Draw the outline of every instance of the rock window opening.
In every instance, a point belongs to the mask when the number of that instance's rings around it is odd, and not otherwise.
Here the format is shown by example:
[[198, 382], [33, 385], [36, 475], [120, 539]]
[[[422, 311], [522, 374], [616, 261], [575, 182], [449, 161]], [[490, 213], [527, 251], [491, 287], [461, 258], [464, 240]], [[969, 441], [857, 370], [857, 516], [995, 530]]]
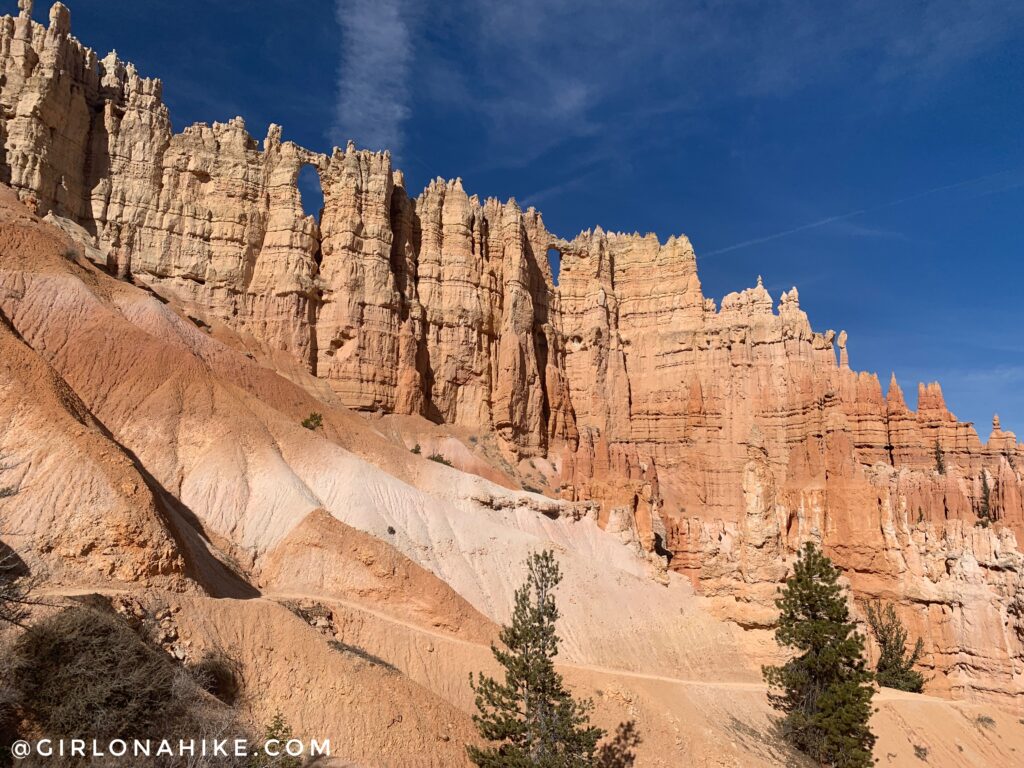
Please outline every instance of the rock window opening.
[[559, 284], [560, 266], [562, 255], [560, 251], [556, 248], [549, 248], [547, 252], [547, 257], [550, 267], [553, 279], [553, 283], [557, 286]]
[[308, 216], [313, 216], [319, 223], [324, 205], [324, 197], [319, 173], [315, 167], [307, 164], [302, 167], [299, 173], [297, 184], [303, 212]]

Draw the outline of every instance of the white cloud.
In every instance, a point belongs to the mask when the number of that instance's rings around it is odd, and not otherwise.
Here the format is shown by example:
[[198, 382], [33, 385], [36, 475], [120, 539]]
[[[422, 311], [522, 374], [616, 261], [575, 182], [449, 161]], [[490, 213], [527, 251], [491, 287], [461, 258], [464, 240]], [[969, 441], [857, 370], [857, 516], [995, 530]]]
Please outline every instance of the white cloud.
[[331, 140], [342, 147], [348, 139], [354, 139], [359, 146], [378, 150], [389, 149], [396, 154], [401, 150], [403, 125], [411, 114], [409, 79], [413, 56], [413, 43], [402, 3], [398, 0], [337, 0], [336, 15], [342, 34], [342, 51], [339, 73], [337, 110], [331, 133]]

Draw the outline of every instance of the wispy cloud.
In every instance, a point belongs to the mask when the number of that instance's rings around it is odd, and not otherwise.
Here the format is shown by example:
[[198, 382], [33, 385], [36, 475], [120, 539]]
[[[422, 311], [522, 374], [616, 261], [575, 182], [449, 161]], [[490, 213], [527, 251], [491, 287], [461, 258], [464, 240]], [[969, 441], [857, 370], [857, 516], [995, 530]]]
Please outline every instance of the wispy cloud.
[[595, 156], [613, 163], [617, 154], [664, 151], [664, 137], [720, 105], [737, 99], [785, 96], [809, 87], [840, 80], [859, 84], [868, 105], [883, 91], [925, 90], [957, 67], [1018, 33], [1024, 23], [1024, 4], [996, 0], [932, 0], [927, 3], [893, 3], [888, 0], [781, 0], [768, 4], [752, 2], [683, 4], [670, 0], [508, 0], [499, 4], [464, 0], [337, 0], [337, 16], [342, 35], [337, 116], [330, 136], [339, 144], [352, 137], [361, 145], [398, 151], [414, 107], [479, 130], [479, 157], [489, 169], [524, 167], [582, 137], [595, 144]]
[[[512, 0], [500, 3], [480, 3], [467, 0], [424, 0], [430, 7], [431, 21], [417, 38], [416, 94], [438, 110], [480, 126], [493, 166], [517, 167], [537, 161], [553, 149], [583, 136], [600, 142], [607, 160], [624, 151], [660, 151], [652, 145], [679, 121], [736, 98], [778, 97], [838, 79], [860, 84], [867, 100], [874, 100], [880, 88], [909, 88], [908, 83], [940, 82], [944, 75], [1016, 33], [1024, 22], [1024, 4], [993, 0], [932, 0], [927, 3], [893, 3], [888, 0], [779, 0], [773, 3], [680, 3], [670, 0]], [[650, 130], [655, 119], [660, 130]]]
[[396, 154], [401, 151], [403, 126], [410, 115], [410, 91], [409, 78], [413, 55], [413, 40], [401, 0], [337, 0], [336, 17], [342, 31], [336, 118], [331, 131], [331, 140], [342, 147], [349, 138], [355, 140], [360, 146], [378, 150], [389, 149]]

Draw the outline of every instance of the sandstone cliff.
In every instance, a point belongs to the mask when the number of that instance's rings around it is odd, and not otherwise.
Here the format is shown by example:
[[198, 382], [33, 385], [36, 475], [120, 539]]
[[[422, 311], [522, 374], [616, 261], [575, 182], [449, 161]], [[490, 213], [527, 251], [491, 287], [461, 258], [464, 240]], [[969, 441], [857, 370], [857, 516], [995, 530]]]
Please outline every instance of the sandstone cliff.
[[[569, 242], [549, 233], [537, 211], [468, 195], [460, 181], [436, 180], [414, 198], [388, 155], [345, 147], [325, 156], [284, 140], [274, 125], [260, 145], [238, 119], [172, 132], [159, 81], [147, 79], [112, 54], [102, 59], [71, 36], [69, 11], [56, 3], [45, 28], [22, 15], [0, 19], [0, 176], [40, 213], [85, 231], [90, 256], [112, 274], [145, 285], [201, 322], [222, 324], [273, 360], [286, 359], [326, 385], [341, 404], [360, 411], [420, 415], [433, 421], [498, 436], [504, 457], [547, 459], [553, 488], [568, 501], [599, 501], [599, 523], [634, 538], [655, 563], [686, 575], [742, 626], [766, 626], [772, 619], [771, 597], [792, 552], [804, 538], [821, 539], [860, 596], [892, 599], [914, 631], [925, 637], [934, 690], [1004, 698], [1024, 691], [1023, 565], [1015, 539], [1024, 535], [1024, 447], [996, 421], [986, 443], [948, 411], [938, 384], [921, 385], [916, 412], [909, 409], [894, 377], [885, 394], [876, 376], [851, 370], [845, 333], [813, 331], [794, 287], [775, 302], [761, 284], [725, 297], [718, 308], [701, 290], [694, 251], [686, 239], [588, 231]], [[317, 168], [325, 195], [320, 219], [303, 215], [296, 180], [305, 164]], [[553, 247], [562, 255], [559, 285], [553, 283], [545, 254]], [[993, 526], [979, 520], [984, 476]]]

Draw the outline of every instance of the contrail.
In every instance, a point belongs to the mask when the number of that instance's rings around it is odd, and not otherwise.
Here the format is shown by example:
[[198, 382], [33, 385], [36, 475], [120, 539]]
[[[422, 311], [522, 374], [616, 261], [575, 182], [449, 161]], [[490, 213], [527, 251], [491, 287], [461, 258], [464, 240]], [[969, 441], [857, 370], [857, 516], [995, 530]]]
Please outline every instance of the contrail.
[[702, 254], [704, 258], [725, 253], [785, 237], [804, 231], [817, 228], [839, 221], [904, 204], [925, 197], [945, 191], [973, 184], [1013, 173], [1020, 169], [1009, 169], [961, 181], [936, 187], [905, 197], [894, 200], [875, 206], [854, 210], [825, 218], [783, 231], [761, 237], [748, 240]]
[[738, 243], [716, 250], [704, 253], [704, 257], [712, 256], [785, 237], [803, 231], [820, 227], [838, 221], [854, 217], [866, 213], [870, 209], [859, 209], [842, 214], [832, 216], [791, 229]]

